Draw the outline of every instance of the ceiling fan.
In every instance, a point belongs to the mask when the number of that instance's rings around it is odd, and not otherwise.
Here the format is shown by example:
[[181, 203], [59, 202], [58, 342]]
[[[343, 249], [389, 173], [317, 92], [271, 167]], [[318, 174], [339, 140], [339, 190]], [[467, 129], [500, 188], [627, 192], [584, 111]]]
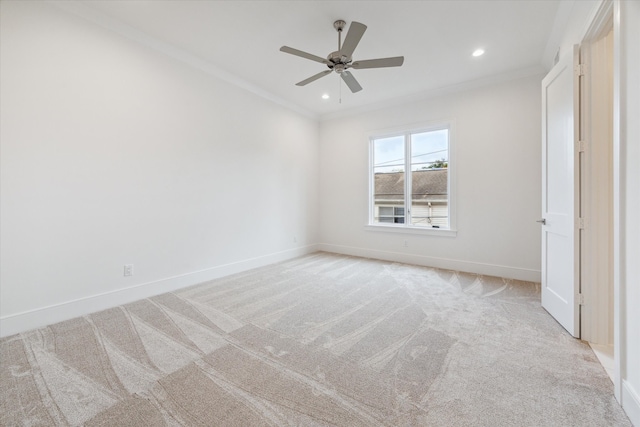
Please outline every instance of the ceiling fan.
[[405, 60], [403, 56], [357, 61], [352, 60], [353, 53], [368, 26], [361, 23], [353, 21], [350, 25], [348, 32], [343, 43], [341, 41], [342, 32], [346, 24], [345, 20], [336, 20], [333, 25], [338, 33], [338, 50], [329, 54], [326, 59], [309, 53], [286, 46], [281, 46], [280, 51], [318, 62], [326, 65], [329, 69], [321, 72], [297, 83], [296, 86], [304, 86], [329, 74], [333, 71], [339, 74], [342, 79], [353, 93], [359, 92], [362, 88], [353, 75], [348, 70], [349, 68], [360, 69], [380, 68], [401, 66]]

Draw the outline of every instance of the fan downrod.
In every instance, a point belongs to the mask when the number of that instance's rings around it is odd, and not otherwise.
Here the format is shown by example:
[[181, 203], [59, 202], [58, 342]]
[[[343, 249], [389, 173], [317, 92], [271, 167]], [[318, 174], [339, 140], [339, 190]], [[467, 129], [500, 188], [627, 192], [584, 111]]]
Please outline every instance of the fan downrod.
[[348, 64], [352, 61], [351, 58], [345, 56], [340, 53], [342, 46], [341, 35], [346, 23], [344, 20], [336, 20], [333, 24], [334, 29], [338, 32], [338, 50], [329, 54], [326, 59], [331, 63], [327, 64], [329, 69], [331, 69], [339, 74], [346, 70]]

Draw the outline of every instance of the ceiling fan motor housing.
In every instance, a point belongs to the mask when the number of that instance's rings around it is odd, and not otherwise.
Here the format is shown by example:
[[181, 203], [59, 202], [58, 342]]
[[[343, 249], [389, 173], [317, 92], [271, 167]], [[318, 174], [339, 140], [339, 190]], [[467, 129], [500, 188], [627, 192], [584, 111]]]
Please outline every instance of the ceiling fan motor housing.
[[342, 55], [339, 51], [335, 51], [328, 55], [326, 59], [330, 62], [327, 66], [337, 72], [340, 73], [345, 70], [347, 65], [352, 62], [352, 58]]

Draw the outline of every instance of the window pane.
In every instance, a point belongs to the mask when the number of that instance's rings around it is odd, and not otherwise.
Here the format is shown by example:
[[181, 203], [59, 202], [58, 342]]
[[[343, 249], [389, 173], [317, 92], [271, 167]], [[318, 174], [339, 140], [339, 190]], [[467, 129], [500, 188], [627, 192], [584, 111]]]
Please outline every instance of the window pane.
[[394, 216], [393, 207], [380, 207], [380, 205], [392, 205], [397, 204], [404, 205], [405, 169], [405, 155], [404, 136], [397, 136], [395, 137], [375, 139], [372, 143], [373, 155], [374, 193], [373, 196], [374, 212], [378, 212], [378, 217], [374, 217], [374, 223], [383, 222], [393, 222], [393, 218], [383, 219], [384, 215]]
[[412, 173], [411, 218], [412, 225], [416, 226], [449, 228], [448, 213], [448, 176], [449, 154], [449, 129], [435, 130], [411, 135], [411, 169]]
[[393, 207], [379, 207], [379, 215], [381, 216], [385, 215], [386, 216], [392, 216], [393, 214]]

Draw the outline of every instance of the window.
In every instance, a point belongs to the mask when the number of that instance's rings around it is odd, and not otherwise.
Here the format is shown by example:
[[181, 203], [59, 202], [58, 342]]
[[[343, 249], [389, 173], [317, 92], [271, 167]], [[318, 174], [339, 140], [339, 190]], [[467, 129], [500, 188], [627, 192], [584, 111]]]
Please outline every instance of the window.
[[370, 153], [371, 162], [370, 167], [370, 225], [416, 230], [452, 230], [452, 218], [450, 162], [450, 130], [449, 125], [412, 132], [402, 132], [382, 137], [371, 138]]
[[384, 223], [404, 223], [404, 207], [382, 206], [378, 206], [378, 216], [379, 222]]

